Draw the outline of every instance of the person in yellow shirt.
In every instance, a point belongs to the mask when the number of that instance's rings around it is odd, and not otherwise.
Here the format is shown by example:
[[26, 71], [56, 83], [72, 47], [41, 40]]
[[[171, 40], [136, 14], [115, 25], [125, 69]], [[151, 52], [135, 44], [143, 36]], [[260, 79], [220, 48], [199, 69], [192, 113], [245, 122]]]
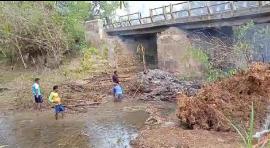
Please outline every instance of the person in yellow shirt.
[[53, 103], [55, 104], [54, 109], [55, 107], [55, 117], [56, 121], [58, 118], [58, 114], [61, 113], [62, 115], [62, 119], [64, 116], [64, 111], [65, 109], [62, 103], [61, 102], [61, 98], [59, 96], [58, 91], [58, 87], [56, 84], [54, 87], [53, 85], [53, 90], [50, 94], [49, 98], [49, 102]]

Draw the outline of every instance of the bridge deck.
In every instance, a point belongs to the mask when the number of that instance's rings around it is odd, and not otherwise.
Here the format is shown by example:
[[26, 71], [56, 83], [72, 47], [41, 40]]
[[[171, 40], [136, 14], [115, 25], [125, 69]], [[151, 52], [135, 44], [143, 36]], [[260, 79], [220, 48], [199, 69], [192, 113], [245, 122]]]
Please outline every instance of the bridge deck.
[[[148, 22], [144, 21], [146, 19], [140, 17], [140, 13], [136, 13], [127, 15], [121, 17], [120, 21], [112, 23], [105, 24], [105, 31], [110, 34], [122, 34], [120, 35], [138, 34], [151, 33], [158, 32], [166, 27], [171, 26], [177, 25], [184, 29], [190, 29], [208, 27], [228, 26], [241, 25], [242, 23], [252, 19], [257, 22], [266, 22], [270, 21], [270, 1], [247, 1], [244, 3], [240, 1], [237, 2], [227, 1], [220, 3], [209, 5], [209, 2], [205, 3], [208, 5], [202, 7], [190, 8], [190, 2], [179, 3], [180, 6], [186, 3], [189, 4], [189, 9], [185, 9], [181, 6], [180, 10], [175, 11], [174, 7], [178, 4], [170, 5], [168, 11], [168, 6], [152, 9], [150, 11], [150, 16], [148, 17], [152, 21]], [[154, 14], [155, 10], [162, 8], [162, 13]], [[192, 14], [193, 10], [202, 10], [198, 13]], [[188, 12], [186, 16], [180, 16], [184, 12]], [[221, 5], [222, 7], [221, 11], [216, 11]], [[240, 4], [246, 4], [243, 6], [239, 5]], [[134, 19], [134, 15], [138, 17]]]

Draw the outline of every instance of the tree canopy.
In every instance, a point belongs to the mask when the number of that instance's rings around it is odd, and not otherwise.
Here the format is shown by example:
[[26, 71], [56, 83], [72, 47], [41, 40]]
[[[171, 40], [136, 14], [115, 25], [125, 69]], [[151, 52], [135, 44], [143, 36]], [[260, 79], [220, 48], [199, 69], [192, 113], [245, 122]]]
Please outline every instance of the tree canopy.
[[[87, 20], [94, 19], [91, 11], [93, 6], [92, 1], [19, 1], [5, 1], [0, 3], [0, 17], [1, 21], [0, 26], [0, 52], [13, 61], [21, 60], [26, 68], [28, 63], [37, 63], [37, 61], [43, 61], [42, 64], [46, 64], [49, 60], [55, 63], [60, 63], [61, 58], [66, 51], [70, 51], [76, 49], [85, 45], [84, 32], [85, 34], [84, 23]], [[114, 14], [116, 9], [121, 5], [120, 1], [100, 1], [100, 7], [101, 17], [110, 16]], [[39, 60], [40, 56], [44, 59]], [[20, 57], [19, 60], [15, 58]]]

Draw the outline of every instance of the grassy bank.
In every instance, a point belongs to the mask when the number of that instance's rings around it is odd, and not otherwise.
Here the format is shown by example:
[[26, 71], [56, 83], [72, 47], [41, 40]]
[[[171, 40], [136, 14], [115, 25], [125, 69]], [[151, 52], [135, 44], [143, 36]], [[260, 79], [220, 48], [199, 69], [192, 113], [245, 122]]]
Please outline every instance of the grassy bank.
[[95, 62], [93, 66], [90, 70], [81, 70], [81, 58], [77, 57], [65, 61], [63, 65], [62, 65], [57, 69], [47, 69], [45, 68], [38, 70], [19, 68], [12, 69], [12, 67], [5, 62], [1, 60], [0, 67], [1, 65], [0, 74], [0, 88], [2, 88], [2, 91], [0, 91], [0, 109], [27, 109], [33, 107], [33, 101], [32, 97], [31, 88], [34, 78], [40, 78], [41, 80], [40, 82], [42, 94], [44, 95], [44, 100], [46, 100], [53, 86], [54, 85], [58, 85], [64, 83], [78, 80], [89, 77], [97, 73], [101, 72], [105, 65], [99, 65], [101, 64], [95, 66]]

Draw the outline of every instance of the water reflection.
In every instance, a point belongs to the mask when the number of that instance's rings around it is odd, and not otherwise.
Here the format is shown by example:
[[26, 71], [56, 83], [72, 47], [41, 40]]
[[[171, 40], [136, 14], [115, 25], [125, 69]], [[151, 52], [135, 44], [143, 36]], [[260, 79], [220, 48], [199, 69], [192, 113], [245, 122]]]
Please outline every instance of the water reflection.
[[80, 114], [67, 114], [65, 118], [56, 121], [52, 112], [51, 111], [38, 113], [29, 112], [19, 113], [6, 117], [0, 116], [0, 145], [9, 145], [6, 147], [15, 148], [50, 148], [54, 147], [65, 148], [72, 148], [76, 147], [83, 148], [87, 148], [91, 147], [98, 148], [122, 148], [126, 147], [127, 148], [131, 147], [129, 144], [130, 140], [136, 136], [139, 128], [143, 126], [144, 122], [149, 115], [145, 112], [140, 110], [126, 111], [123, 109], [127, 104], [108, 104], [88, 111], [88, 113]]
[[143, 111], [136, 111], [134, 112], [124, 112], [126, 113], [119, 112], [114, 115], [109, 116], [100, 118], [95, 120], [88, 120], [88, 133], [90, 136], [91, 141], [93, 147], [98, 148], [112, 148], [110, 147], [119, 148], [129, 148], [131, 147], [129, 143], [129, 142], [137, 136], [138, 129], [143, 126], [144, 121], [145, 121], [148, 116], [148, 114]]

